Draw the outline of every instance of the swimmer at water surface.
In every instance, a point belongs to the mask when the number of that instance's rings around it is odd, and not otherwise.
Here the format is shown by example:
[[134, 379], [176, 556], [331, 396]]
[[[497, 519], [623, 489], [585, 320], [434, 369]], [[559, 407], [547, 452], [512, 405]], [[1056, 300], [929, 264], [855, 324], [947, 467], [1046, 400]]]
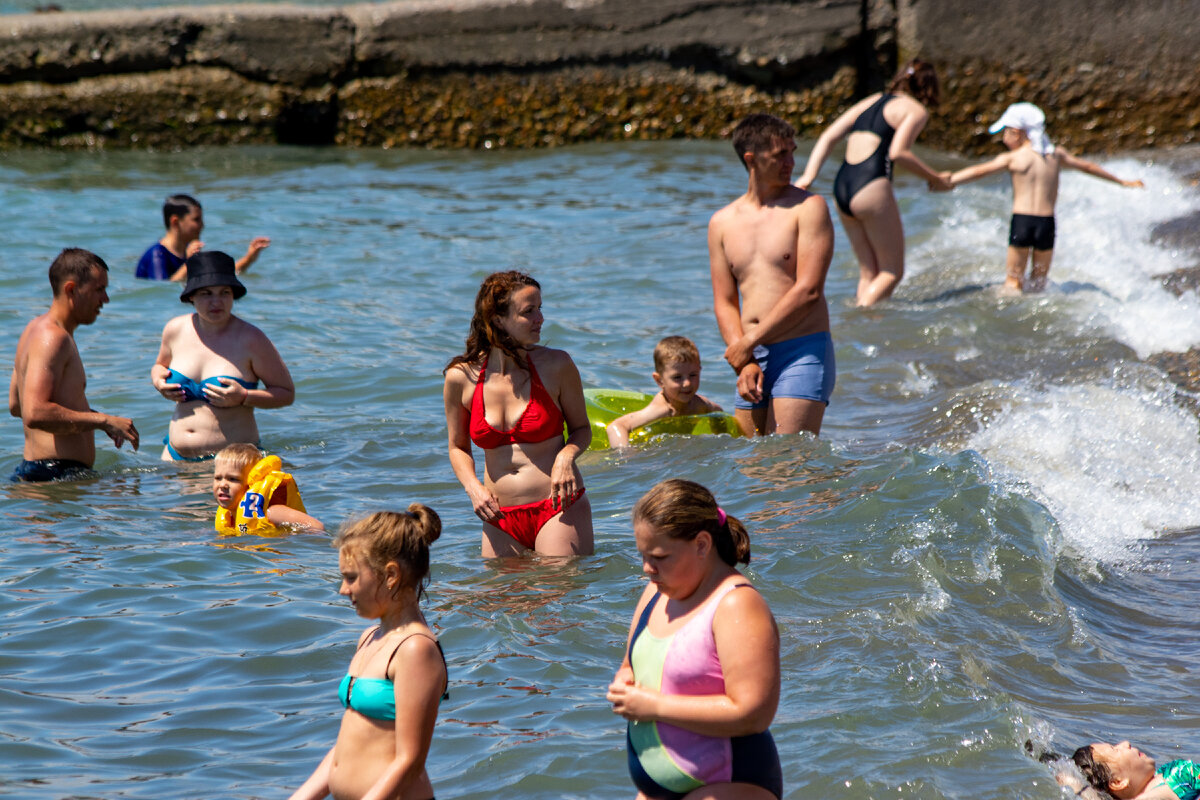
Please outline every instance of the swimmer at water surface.
[[722, 407], [698, 393], [701, 369], [701, 361], [698, 349], [692, 341], [683, 336], [667, 336], [656, 345], [653, 355], [655, 369], [652, 375], [660, 390], [644, 408], [625, 414], [606, 426], [606, 433], [610, 446], [615, 448], [628, 447], [631, 431], [663, 418], [720, 412]]
[[1197, 800], [1200, 796], [1200, 764], [1192, 760], [1178, 759], [1157, 765], [1154, 759], [1129, 744], [1128, 740], [1114, 744], [1098, 742], [1081, 747], [1074, 752], [1071, 759], [1087, 781], [1083, 784], [1072, 772], [1062, 771], [1056, 775], [1057, 782], [1069, 788], [1085, 800], [1106, 800], [1111, 797], [1121, 800]]
[[[167, 197], [163, 204], [162, 213], [166, 232], [160, 240], [145, 251], [135, 270], [135, 277], [144, 279], [182, 281], [187, 277], [186, 259], [203, 248], [203, 243], [199, 238], [204, 226], [203, 213], [199, 201], [185, 193]], [[234, 263], [239, 274], [248, 269], [258, 258], [262, 250], [270, 245], [270, 237], [258, 236], [252, 239], [245, 254]]]

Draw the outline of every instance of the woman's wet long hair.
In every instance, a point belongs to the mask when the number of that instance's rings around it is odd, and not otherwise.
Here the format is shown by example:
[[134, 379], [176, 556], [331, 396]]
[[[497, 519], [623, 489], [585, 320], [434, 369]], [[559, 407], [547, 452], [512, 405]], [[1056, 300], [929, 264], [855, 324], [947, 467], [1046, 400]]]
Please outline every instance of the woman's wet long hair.
[[510, 309], [512, 295], [521, 288], [530, 287], [541, 289], [540, 284], [528, 274], [514, 270], [491, 273], [482, 283], [476, 297], [474, 311], [463, 353], [452, 358], [443, 370], [443, 374], [451, 368], [459, 364], [478, 365], [494, 346], [523, 366], [527, 363], [524, 351], [503, 329], [496, 325], [496, 318], [506, 316]]
[[888, 86], [888, 92], [903, 91], [915, 98], [924, 105], [935, 108], [940, 104], [940, 86], [935, 67], [931, 63], [915, 57], [899, 70]]
[[633, 510], [634, 523], [645, 522], [658, 531], [676, 539], [691, 541], [702, 531], [707, 531], [712, 537], [717, 554], [726, 565], [748, 564], [750, 560], [750, 543], [747, 530], [740, 520], [723, 512], [710, 491], [700, 484], [685, 479], [668, 479], [655, 485], [638, 501]]

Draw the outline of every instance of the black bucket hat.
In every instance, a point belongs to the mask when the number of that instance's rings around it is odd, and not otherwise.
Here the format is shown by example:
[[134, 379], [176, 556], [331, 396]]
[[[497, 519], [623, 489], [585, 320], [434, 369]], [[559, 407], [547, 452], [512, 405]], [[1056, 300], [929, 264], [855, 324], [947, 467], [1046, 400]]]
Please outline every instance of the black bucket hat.
[[222, 251], [200, 251], [186, 260], [187, 280], [180, 298], [181, 302], [188, 303], [194, 293], [200, 289], [215, 286], [228, 286], [232, 288], [234, 298], [239, 299], [247, 293], [245, 286], [237, 279], [235, 262], [232, 257]]

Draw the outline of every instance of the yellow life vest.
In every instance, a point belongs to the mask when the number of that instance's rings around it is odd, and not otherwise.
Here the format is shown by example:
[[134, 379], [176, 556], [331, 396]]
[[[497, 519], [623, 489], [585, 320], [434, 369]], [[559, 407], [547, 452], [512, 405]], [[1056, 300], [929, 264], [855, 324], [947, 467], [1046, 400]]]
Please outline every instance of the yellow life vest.
[[281, 486], [286, 487], [286, 506], [301, 512], [307, 513], [296, 484], [291, 474], [282, 471], [282, 463], [280, 457], [269, 455], [261, 459], [252, 466], [246, 478], [248, 487], [235, 509], [216, 508], [215, 529], [222, 534], [248, 534], [273, 535], [282, 532], [280, 528], [272, 524], [267, 518], [268, 503]]

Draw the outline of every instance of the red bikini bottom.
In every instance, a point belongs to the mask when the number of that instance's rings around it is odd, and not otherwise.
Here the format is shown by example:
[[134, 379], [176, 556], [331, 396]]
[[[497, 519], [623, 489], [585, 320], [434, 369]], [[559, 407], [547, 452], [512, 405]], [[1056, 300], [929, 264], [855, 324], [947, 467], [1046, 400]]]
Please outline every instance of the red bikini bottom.
[[[566, 509], [554, 504], [552, 497], [541, 501], [508, 507], [501, 507], [501, 517], [490, 523], [504, 532], [526, 548], [533, 549], [538, 535], [545, 524]], [[572, 499], [571, 504], [584, 495], [585, 490], [581, 489]]]

